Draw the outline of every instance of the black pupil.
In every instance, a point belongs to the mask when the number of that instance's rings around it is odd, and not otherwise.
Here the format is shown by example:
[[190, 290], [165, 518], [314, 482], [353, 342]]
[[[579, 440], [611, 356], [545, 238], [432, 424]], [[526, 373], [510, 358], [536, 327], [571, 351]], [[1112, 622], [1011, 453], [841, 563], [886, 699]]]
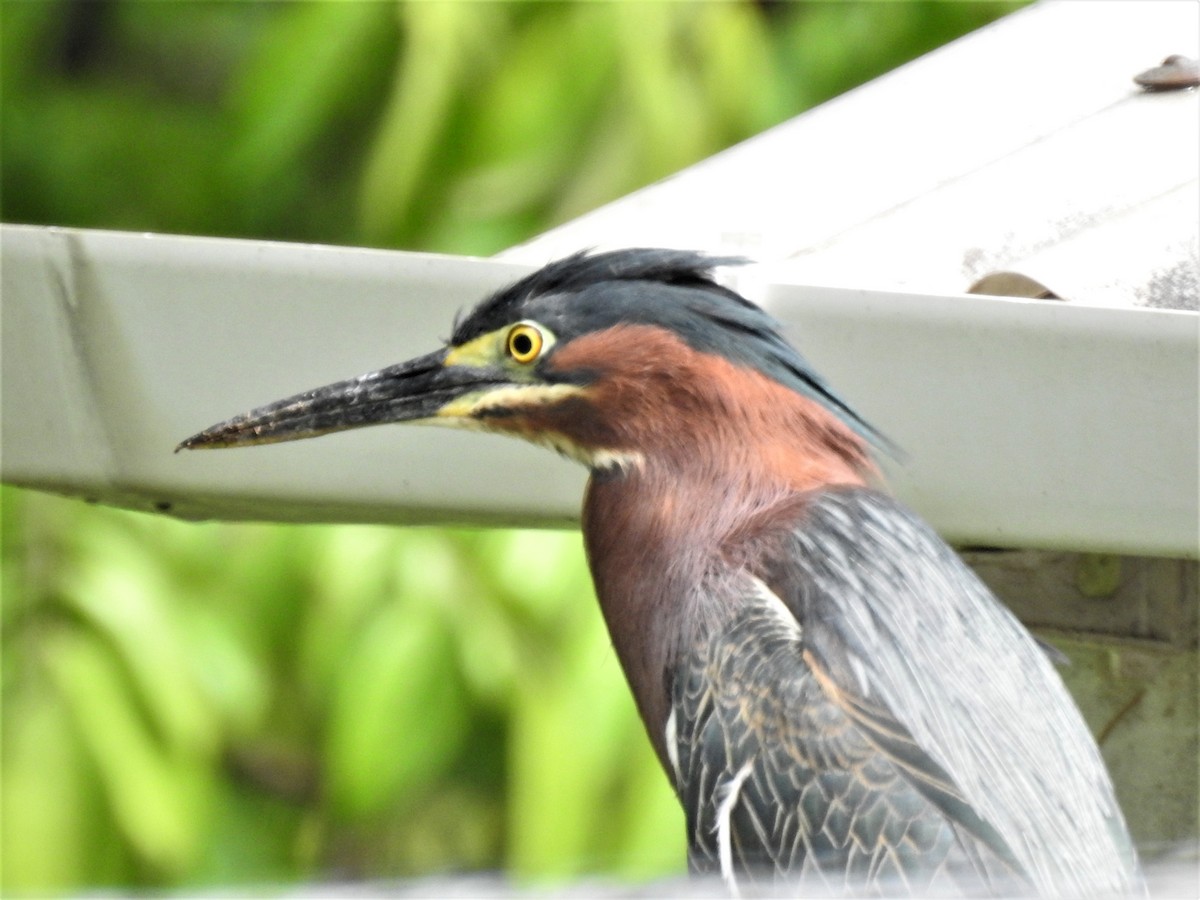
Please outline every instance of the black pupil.
[[533, 342], [531, 337], [526, 333], [519, 333], [513, 336], [511, 345], [514, 355], [522, 357], [530, 354], [533, 348]]

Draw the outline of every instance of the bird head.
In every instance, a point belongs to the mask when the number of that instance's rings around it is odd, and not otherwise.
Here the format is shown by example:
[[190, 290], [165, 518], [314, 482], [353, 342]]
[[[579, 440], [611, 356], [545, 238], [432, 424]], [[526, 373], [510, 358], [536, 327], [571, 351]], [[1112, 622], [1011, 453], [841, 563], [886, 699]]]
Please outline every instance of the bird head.
[[712, 279], [712, 269], [742, 261], [674, 250], [636, 249], [572, 256], [553, 263], [488, 297], [457, 323], [446, 346], [418, 358], [277, 401], [211, 427], [183, 441], [177, 449], [229, 447], [295, 440], [367, 425], [404, 422], [447, 425], [512, 434], [552, 448], [596, 470], [637, 465], [650, 454], [687, 456], [689, 443], [725, 431], [736, 442], [778, 420], [796, 419], [798, 409], [809, 409], [807, 429], [815, 422], [864, 459], [863, 440], [884, 447], [886, 442], [830, 390], [780, 334], [777, 323], [757, 306]]

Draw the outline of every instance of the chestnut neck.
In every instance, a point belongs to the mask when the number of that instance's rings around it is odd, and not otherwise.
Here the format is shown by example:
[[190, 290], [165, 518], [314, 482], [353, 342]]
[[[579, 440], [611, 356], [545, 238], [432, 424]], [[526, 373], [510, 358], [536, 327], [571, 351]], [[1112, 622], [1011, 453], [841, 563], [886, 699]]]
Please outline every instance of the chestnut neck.
[[597, 593], [608, 627], [656, 749], [664, 756], [662, 731], [668, 711], [667, 675], [679, 651], [716, 620], [730, 613], [739, 589], [719, 590], [721, 580], [741, 578], [764, 531], [779, 525], [773, 518], [794, 514], [797, 495], [832, 484], [866, 484], [875, 473], [862, 440], [830, 410], [755, 371], [718, 357], [694, 353], [669, 334], [657, 349], [657, 365], [610, 366], [589, 388], [591, 402], [572, 411], [573, 439], [608, 448], [628, 460], [623, 466], [593, 470], [582, 511], [584, 536]]

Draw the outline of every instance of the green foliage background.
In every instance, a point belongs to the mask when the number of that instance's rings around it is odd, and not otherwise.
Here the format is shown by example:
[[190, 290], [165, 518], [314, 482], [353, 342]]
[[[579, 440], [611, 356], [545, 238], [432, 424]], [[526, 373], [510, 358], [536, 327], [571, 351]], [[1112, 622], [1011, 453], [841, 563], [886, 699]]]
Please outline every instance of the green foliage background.
[[[553, 880], [590, 872], [640, 880], [683, 869], [683, 819], [642, 733], [593, 600], [577, 533], [189, 524], [5, 488], [3, 495], [3, 705], [0, 887], [7, 893], [71, 891], [99, 885], [166, 888], [344, 878], [395, 878], [435, 871], [502, 869], [521, 880]], [[0, 183], [5, 221], [492, 253], [681, 168], [1010, 11], [1017, 3], [245, 3], [53, 2], [0, 2]]]

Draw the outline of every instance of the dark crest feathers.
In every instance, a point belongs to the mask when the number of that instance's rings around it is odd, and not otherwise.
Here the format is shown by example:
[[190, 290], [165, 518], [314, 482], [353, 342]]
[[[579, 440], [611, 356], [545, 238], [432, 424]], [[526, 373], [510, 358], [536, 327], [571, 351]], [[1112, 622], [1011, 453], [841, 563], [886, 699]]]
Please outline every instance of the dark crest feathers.
[[646, 324], [670, 330], [699, 352], [719, 355], [752, 369], [826, 406], [867, 442], [894, 456], [899, 451], [840, 398], [783, 337], [778, 322], [752, 302], [712, 279], [712, 270], [722, 267], [749, 263], [741, 257], [716, 257], [692, 251], [668, 249], [631, 249], [598, 253], [580, 252], [551, 263], [483, 300], [466, 318], [456, 324], [451, 342], [456, 345], [525, 317], [552, 328], [561, 342], [620, 324]]
[[597, 253], [584, 250], [552, 262], [486, 298], [462, 322], [456, 322], [452, 342], [459, 344], [507, 321], [511, 316], [511, 311], [528, 299], [555, 294], [573, 294], [593, 285], [617, 281], [644, 281], [716, 291], [745, 306], [753, 306], [739, 295], [722, 287], [712, 280], [711, 273], [717, 267], [748, 264], [749, 260], [741, 257], [714, 257], [693, 251], [665, 249], [640, 248]]

